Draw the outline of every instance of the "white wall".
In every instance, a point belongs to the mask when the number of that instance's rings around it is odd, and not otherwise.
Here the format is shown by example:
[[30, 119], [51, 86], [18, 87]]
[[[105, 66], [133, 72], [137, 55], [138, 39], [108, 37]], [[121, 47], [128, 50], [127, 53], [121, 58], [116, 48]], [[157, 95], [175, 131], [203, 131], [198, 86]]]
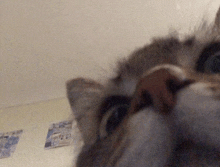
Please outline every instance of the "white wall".
[[182, 31], [187, 31], [196, 24], [198, 24], [204, 15], [213, 16], [220, 4], [219, 0], [124, 0], [120, 1], [104, 0], [36, 0], [1, 0], [0, 5], [1, 18], [0, 21], [1, 54], [0, 69], [1, 78], [0, 83], [0, 108], [24, 104], [51, 99], [57, 98], [65, 96], [65, 81], [70, 78], [80, 76], [85, 76], [95, 78], [106, 78], [116, 59], [128, 55], [135, 48], [143, 45], [148, 42], [150, 37], [168, 33], [169, 28], [173, 27]]

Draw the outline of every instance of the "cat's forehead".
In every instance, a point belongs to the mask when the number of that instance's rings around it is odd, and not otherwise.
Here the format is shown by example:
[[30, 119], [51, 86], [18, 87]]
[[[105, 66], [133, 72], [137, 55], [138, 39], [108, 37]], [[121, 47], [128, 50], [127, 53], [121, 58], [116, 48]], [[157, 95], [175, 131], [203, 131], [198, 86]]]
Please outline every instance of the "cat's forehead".
[[142, 48], [137, 50], [133, 53], [126, 59], [119, 61], [115, 78], [111, 79], [107, 85], [106, 90], [106, 95], [122, 95], [131, 96], [135, 89], [137, 83], [140, 77], [143, 73], [152, 68], [158, 65], [165, 64], [169, 64], [179, 66], [188, 70], [196, 72], [196, 64], [200, 56], [204, 49], [216, 43], [220, 43], [220, 36], [218, 31], [209, 27], [202, 27], [190, 35], [188, 35], [182, 39], [176, 36], [170, 36], [172, 37], [154, 39], [151, 43], [147, 45]]

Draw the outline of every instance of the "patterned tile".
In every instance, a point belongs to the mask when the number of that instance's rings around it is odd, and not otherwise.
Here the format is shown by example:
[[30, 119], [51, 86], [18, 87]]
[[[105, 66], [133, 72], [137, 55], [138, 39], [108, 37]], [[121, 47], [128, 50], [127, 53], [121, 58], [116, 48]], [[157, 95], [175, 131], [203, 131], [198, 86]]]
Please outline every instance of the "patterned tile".
[[70, 145], [70, 144], [72, 141], [72, 121], [62, 121], [64, 122], [55, 123], [51, 124], [49, 128], [48, 133], [46, 138], [45, 149], [49, 149], [58, 147]]
[[20, 130], [16, 131], [3, 133], [0, 133], [0, 159], [3, 158], [5, 158], [10, 157], [15, 150], [17, 145], [19, 141], [19, 139], [23, 131], [24, 130]]

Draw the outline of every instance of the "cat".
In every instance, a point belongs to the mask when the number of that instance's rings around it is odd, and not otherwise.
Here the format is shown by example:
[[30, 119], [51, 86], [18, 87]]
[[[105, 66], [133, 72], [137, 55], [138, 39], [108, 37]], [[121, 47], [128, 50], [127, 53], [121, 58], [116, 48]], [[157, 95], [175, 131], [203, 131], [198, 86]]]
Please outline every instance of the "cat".
[[154, 167], [177, 166], [181, 167], [188, 166], [205, 166], [220, 167], [220, 7], [212, 25], [205, 25], [200, 29], [184, 39], [180, 39], [176, 36], [169, 36], [165, 38], [157, 38], [153, 40], [151, 44], [145, 46], [135, 51], [125, 60], [119, 61], [116, 72], [117, 76], [108, 80], [106, 85], [101, 84], [91, 79], [81, 78], [76, 78], [68, 81], [66, 85], [69, 102], [81, 133], [84, 144], [77, 160], [76, 167]]

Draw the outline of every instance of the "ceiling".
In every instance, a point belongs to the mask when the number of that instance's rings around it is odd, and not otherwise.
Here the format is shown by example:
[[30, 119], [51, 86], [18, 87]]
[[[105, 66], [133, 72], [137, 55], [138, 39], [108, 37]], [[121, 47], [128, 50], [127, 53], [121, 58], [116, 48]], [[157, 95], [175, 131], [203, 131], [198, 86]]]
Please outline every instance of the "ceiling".
[[152, 36], [165, 35], [173, 28], [181, 32], [187, 32], [196, 25], [204, 18], [209, 20], [213, 19], [216, 11], [220, 5], [219, 0], [193, 0], [172, 0], [168, 1], [160, 0], [129, 0], [123, 1], [83, 0], [37, 0], [2, 0], [0, 3], [0, 36], [1, 42], [0, 51], [0, 108], [5, 108], [18, 105], [22, 105], [36, 102], [65, 97], [65, 83], [68, 79], [81, 76], [88, 77], [102, 81], [106, 80], [109, 76], [113, 75], [111, 72], [117, 59], [121, 58], [129, 54], [132, 50], [149, 42]]

